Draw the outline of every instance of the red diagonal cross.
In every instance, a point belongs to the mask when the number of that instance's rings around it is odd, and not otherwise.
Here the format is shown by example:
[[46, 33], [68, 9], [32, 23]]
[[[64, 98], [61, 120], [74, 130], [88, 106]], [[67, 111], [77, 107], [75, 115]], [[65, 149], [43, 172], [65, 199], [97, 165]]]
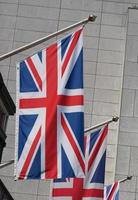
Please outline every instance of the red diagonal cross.
[[89, 197], [98, 198], [102, 198], [103, 196], [103, 189], [97, 189], [93, 188], [89, 189], [84, 188], [84, 179], [80, 178], [74, 178], [73, 181], [73, 187], [71, 188], [53, 188], [52, 196], [55, 197], [72, 197], [72, 200], [83, 200], [83, 197]]
[[98, 141], [96, 144], [94, 149], [90, 155], [88, 163], [88, 171], [89, 171], [95, 161], [96, 158], [100, 149], [102, 144], [106, 137], [108, 132], [108, 125], [106, 125], [106, 126], [102, 132], [102, 135], [101, 133]]
[[110, 191], [109, 196], [108, 194], [107, 200], [112, 200], [114, 196], [118, 186], [118, 182], [115, 182], [113, 186]]
[[[84, 105], [83, 104], [83, 97], [82, 95], [72, 96], [58, 95], [57, 91], [58, 83], [57, 85], [58, 78], [57, 80], [58, 75], [57, 68], [57, 43], [56, 43], [47, 48], [46, 51], [46, 90], [47, 92], [46, 97], [42, 98], [24, 99], [20, 99], [19, 105], [20, 109], [39, 108], [46, 108], [46, 114], [47, 112], [46, 121], [46, 132], [45, 136], [46, 146], [45, 154], [46, 158], [45, 157], [46, 174], [46, 178], [56, 178], [57, 176], [57, 122], [57, 105], [66, 106]], [[77, 42], [80, 35], [81, 31], [77, 31], [79, 32], [76, 32], [72, 41], [70, 47], [67, 54], [62, 67], [62, 72], [63, 74], [65, 70], [69, 61], [69, 59], [73, 52], [73, 50]], [[41, 79], [31, 58], [27, 58], [27, 62], [30, 69], [34, 75], [38, 84], [39, 88], [42, 89], [42, 83]], [[81, 160], [83, 172], [84, 170], [84, 163], [82, 159], [82, 162]], [[28, 160], [29, 163], [31, 160], [31, 156]], [[26, 162], [24, 165], [28, 165]]]

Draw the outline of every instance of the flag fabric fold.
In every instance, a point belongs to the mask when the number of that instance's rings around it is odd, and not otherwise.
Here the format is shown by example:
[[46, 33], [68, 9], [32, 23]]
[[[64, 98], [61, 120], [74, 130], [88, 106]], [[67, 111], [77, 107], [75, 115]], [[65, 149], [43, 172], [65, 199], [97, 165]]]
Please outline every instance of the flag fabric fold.
[[108, 125], [106, 125], [102, 127], [102, 128], [95, 131], [89, 136], [85, 136], [85, 166], [86, 174], [85, 178], [54, 179], [51, 183], [51, 187], [50, 200], [99, 200], [103, 200], [104, 196], [104, 185], [105, 167], [106, 151], [107, 141]]
[[119, 200], [119, 181], [114, 182], [112, 185], [108, 185], [104, 187], [104, 200]]
[[82, 27], [71, 34], [37, 53], [20, 62], [17, 67], [17, 96], [16, 129], [16, 140], [15, 163], [15, 175], [16, 179], [37, 179], [54, 178], [77, 177], [84, 177], [85, 170], [84, 155], [84, 111], [83, 88], [83, 44], [82, 39], [83, 29]]

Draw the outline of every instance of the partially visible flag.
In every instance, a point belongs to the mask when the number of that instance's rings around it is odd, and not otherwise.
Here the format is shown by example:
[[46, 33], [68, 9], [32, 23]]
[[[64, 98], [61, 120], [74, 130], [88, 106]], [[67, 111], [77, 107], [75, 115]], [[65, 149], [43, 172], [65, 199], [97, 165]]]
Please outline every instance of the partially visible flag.
[[106, 153], [107, 139], [108, 125], [105, 125], [105, 126], [100, 129], [99, 129], [94, 132], [89, 136], [86, 136], [86, 141], [85, 145], [86, 152], [85, 150], [86, 168], [86, 177], [84, 178], [80, 178], [60, 179], [55, 179], [51, 184], [51, 190], [50, 199], [53, 200], [87, 200], [95, 200], [95, 199], [99, 200], [103, 200], [104, 196], [104, 186], [105, 166]]
[[119, 200], [119, 182], [117, 181], [111, 185], [105, 186], [104, 189], [104, 200]]
[[52, 178], [75, 177], [84, 177], [85, 170], [84, 155], [84, 124], [83, 79], [83, 48], [82, 35], [83, 29], [82, 27], [71, 34], [32, 56], [25, 59], [18, 64], [17, 87], [17, 107], [16, 130], [17, 137], [16, 144], [16, 166], [15, 175], [17, 179], [39, 179]]

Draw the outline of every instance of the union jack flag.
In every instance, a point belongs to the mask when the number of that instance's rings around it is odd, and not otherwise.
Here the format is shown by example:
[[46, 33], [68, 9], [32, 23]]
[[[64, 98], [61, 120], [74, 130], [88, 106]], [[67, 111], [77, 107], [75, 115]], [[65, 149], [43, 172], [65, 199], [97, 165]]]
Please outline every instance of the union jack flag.
[[54, 180], [51, 184], [51, 189], [50, 200], [87, 200], [95, 200], [95, 199], [99, 200], [103, 200], [104, 194], [104, 183], [105, 169], [105, 165], [107, 140], [108, 124], [101, 129], [99, 129], [91, 134], [90, 136], [86, 136], [86, 149], [85, 153], [86, 165], [86, 177], [84, 178], [54, 179]]
[[104, 187], [104, 200], [119, 200], [119, 181], [114, 182], [112, 185], [109, 185]]
[[78, 30], [64, 38], [32, 56], [27, 58], [19, 63], [17, 67], [17, 82], [18, 80], [17, 89], [17, 108], [16, 131], [17, 135], [16, 146], [16, 154], [15, 175], [16, 179], [38, 179], [53, 178], [76, 177], [84, 177], [85, 170], [84, 155], [84, 122], [83, 77], [83, 51], [82, 36], [83, 30], [81, 26]]

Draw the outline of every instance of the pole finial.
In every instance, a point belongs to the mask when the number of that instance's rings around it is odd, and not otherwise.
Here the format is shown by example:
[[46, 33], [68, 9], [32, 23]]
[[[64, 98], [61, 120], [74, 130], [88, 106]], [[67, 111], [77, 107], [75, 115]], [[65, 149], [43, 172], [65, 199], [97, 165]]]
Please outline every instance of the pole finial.
[[132, 176], [127, 176], [127, 180], [131, 180], [133, 176], [131, 175]]
[[94, 20], [98, 17], [94, 15], [89, 15], [88, 20], [89, 21], [94, 22], [92, 21], [96, 21]]
[[121, 183], [125, 182], [132, 179], [133, 176], [127, 176], [127, 177], [119, 181]]
[[113, 116], [112, 120], [113, 122], [117, 122], [119, 118], [118, 116]]

